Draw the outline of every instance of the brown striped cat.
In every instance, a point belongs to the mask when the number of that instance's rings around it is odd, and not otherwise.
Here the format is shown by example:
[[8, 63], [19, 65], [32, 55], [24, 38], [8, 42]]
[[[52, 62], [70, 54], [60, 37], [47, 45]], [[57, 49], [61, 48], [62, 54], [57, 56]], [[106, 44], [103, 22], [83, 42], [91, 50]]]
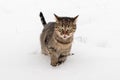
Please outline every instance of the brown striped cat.
[[54, 14], [55, 18], [56, 18], [56, 22], [52, 22], [46, 23], [46, 22], [42, 13], [43, 12], [40, 12], [40, 16], [42, 24], [43, 24], [44, 28], [41, 34], [40, 39], [41, 43], [41, 47], [42, 53], [46, 55], [50, 55], [51, 61], [51, 65], [54, 66], [60, 65], [62, 63], [66, 60], [67, 56], [71, 55], [70, 54], [70, 52], [73, 40], [73, 36], [76, 29], [76, 21], [78, 17], [79, 16], [73, 17], [60, 17]]

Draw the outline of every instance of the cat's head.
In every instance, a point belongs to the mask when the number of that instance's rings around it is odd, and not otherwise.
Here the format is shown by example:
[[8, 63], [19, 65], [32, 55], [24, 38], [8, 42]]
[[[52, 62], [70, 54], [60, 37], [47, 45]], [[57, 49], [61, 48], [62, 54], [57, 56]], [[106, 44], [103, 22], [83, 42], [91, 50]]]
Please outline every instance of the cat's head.
[[72, 36], [73, 36], [73, 35], [76, 30], [76, 23], [78, 16], [78, 15], [75, 17], [60, 17], [55, 14], [54, 15], [56, 19], [55, 31], [59, 37], [64, 38], [62, 39], [67, 39]]

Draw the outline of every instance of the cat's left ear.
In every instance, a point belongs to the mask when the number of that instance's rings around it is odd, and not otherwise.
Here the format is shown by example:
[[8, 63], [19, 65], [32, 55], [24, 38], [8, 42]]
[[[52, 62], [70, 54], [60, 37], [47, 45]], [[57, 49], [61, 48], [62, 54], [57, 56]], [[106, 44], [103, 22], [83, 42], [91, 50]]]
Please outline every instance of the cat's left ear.
[[60, 21], [58, 19], [60, 18], [55, 14], [54, 15], [56, 19], [56, 22]]
[[72, 23], [76, 24], [77, 20], [77, 18], [80, 16], [78, 15], [73, 18], [74, 22]]

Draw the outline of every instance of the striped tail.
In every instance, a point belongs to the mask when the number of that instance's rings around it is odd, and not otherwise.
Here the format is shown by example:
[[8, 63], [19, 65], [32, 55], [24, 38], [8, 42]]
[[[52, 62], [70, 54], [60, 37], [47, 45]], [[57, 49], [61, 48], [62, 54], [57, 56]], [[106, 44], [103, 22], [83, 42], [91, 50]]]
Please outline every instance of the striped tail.
[[41, 11], [39, 15], [41, 20], [41, 21], [44, 27], [46, 24], [46, 22], [42, 12]]

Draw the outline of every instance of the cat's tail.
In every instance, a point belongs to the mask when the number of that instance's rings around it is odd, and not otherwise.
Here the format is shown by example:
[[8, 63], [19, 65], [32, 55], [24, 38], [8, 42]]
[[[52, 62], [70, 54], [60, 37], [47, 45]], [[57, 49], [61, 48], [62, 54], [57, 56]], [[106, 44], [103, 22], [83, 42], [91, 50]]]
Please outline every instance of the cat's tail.
[[46, 24], [47, 24], [42, 12], [41, 11], [39, 15], [41, 20], [41, 21], [44, 27]]

